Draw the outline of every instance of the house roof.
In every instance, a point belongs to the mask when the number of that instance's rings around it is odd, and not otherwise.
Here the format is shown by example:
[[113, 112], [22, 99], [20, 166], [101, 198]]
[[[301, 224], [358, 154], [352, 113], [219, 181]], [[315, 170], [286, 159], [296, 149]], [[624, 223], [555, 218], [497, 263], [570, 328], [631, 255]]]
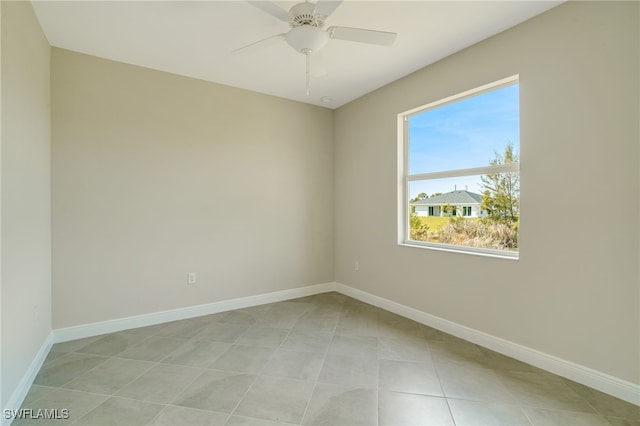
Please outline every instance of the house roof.
[[410, 204], [415, 206], [424, 205], [431, 206], [440, 205], [444, 205], [448, 204], [453, 205], [457, 205], [482, 204], [482, 195], [463, 190], [456, 190], [451, 192], [439, 195], [415, 202]]

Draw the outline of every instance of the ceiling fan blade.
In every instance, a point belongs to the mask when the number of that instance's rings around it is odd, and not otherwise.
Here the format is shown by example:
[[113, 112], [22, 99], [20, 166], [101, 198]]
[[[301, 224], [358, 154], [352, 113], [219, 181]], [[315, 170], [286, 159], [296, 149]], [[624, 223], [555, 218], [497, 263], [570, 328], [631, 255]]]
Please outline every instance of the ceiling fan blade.
[[317, 51], [312, 53], [310, 57], [310, 73], [312, 77], [323, 77], [327, 75], [327, 71], [325, 61], [321, 51]]
[[289, 22], [291, 18], [288, 12], [281, 8], [277, 5], [269, 1], [246, 1], [251, 5], [269, 14], [280, 20], [285, 22]]
[[343, 2], [343, 0], [318, 0], [315, 6], [315, 10], [317, 14], [326, 18], [332, 14]]
[[386, 46], [390, 46], [396, 41], [397, 33], [363, 29], [347, 27], [341, 27], [336, 26], [328, 28], [330, 38], [335, 39], [372, 44]]
[[260, 40], [239, 48], [232, 51], [234, 54], [239, 52], [248, 53], [259, 50], [263, 48], [267, 47], [283, 40], [285, 40], [286, 34], [282, 33]]

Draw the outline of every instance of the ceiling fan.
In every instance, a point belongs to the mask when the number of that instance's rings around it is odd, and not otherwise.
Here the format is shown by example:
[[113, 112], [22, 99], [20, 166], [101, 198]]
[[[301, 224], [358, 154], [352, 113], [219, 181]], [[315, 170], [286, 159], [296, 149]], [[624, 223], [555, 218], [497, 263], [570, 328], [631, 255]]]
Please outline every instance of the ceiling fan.
[[330, 39], [351, 41], [383, 46], [391, 46], [397, 37], [396, 33], [348, 27], [334, 26], [324, 29], [325, 20], [342, 4], [343, 0], [319, 0], [315, 3], [307, 1], [296, 4], [288, 12], [271, 1], [246, 1], [251, 5], [289, 24], [290, 28], [288, 32], [275, 35], [239, 48], [233, 51], [234, 53], [242, 51], [253, 51], [284, 40], [296, 51], [306, 56], [306, 83], [307, 95], [309, 95], [310, 66], [309, 57], [324, 47]]

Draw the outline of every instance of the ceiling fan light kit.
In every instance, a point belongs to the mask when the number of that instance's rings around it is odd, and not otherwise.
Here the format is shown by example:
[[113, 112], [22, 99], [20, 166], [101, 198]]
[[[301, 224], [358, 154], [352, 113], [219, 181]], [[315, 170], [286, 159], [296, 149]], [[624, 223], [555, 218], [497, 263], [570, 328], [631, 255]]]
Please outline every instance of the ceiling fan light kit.
[[325, 46], [329, 39], [329, 33], [319, 28], [307, 25], [292, 28], [286, 35], [286, 40], [289, 45], [297, 51], [304, 54], [310, 54], [320, 49]]
[[248, 1], [248, 3], [284, 22], [288, 23], [291, 29], [287, 33], [275, 35], [235, 50], [233, 52], [248, 51], [263, 47], [283, 39], [296, 51], [306, 56], [306, 91], [309, 96], [309, 82], [310, 78], [309, 61], [310, 56], [324, 47], [330, 39], [335, 39], [384, 46], [391, 46], [397, 37], [396, 33], [356, 28], [332, 26], [327, 29], [323, 29], [326, 20], [344, 0], [318, 0], [315, 4], [308, 1], [294, 5], [288, 12], [269, 1]]

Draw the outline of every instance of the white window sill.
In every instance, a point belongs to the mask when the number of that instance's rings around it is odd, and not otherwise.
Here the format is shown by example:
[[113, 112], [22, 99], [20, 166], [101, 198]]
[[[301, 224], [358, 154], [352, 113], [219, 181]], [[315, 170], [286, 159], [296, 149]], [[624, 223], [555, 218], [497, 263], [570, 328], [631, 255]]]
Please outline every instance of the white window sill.
[[432, 250], [455, 253], [488, 257], [510, 260], [519, 260], [519, 252], [512, 252], [500, 250], [482, 248], [459, 246], [443, 244], [423, 242], [408, 240], [410, 241], [400, 242], [397, 244], [400, 246]]

